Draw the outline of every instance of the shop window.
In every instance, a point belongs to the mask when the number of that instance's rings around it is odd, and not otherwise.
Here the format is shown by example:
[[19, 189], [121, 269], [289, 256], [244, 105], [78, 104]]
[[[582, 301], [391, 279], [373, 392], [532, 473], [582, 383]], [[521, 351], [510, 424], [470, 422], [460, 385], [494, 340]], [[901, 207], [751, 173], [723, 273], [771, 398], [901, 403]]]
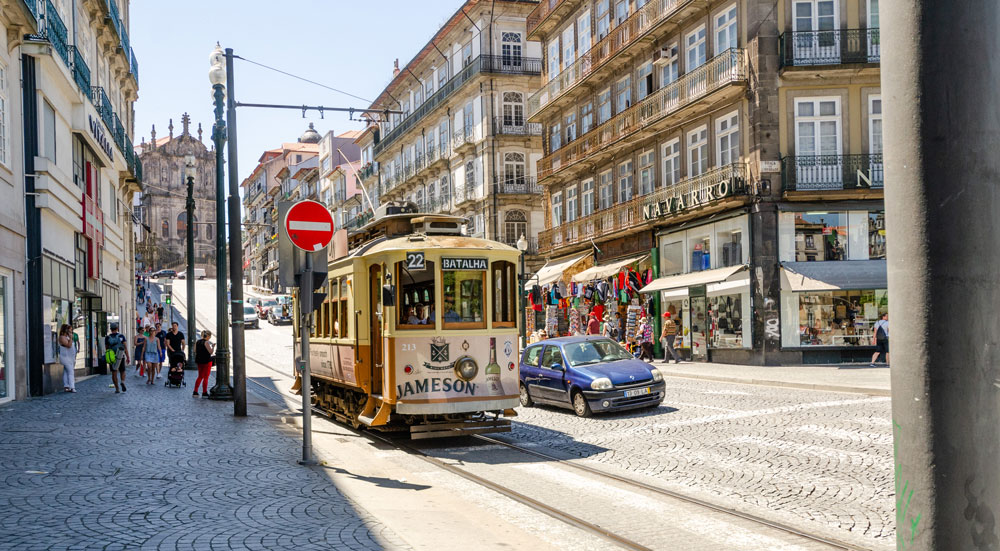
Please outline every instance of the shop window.
[[743, 232], [738, 229], [730, 231], [717, 231], [717, 245], [719, 249], [719, 267], [724, 267], [735, 266], [743, 264], [743, 253], [742, 249], [743, 245], [742, 238]]
[[442, 272], [443, 290], [443, 315], [444, 329], [469, 329], [478, 328], [482, 329], [486, 328], [484, 312], [485, 306], [484, 298], [485, 280], [486, 272], [482, 270], [466, 271], [455, 271], [447, 270]]
[[706, 270], [711, 268], [711, 237], [707, 236], [699, 236], [689, 240], [690, 260], [690, 272], [694, 272]]
[[868, 212], [868, 259], [886, 259], [886, 253], [885, 211]]
[[848, 224], [847, 212], [803, 212], [795, 214], [795, 261], [814, 261], [847, 260]]
[[684, 272], [684, 243], [681, 241], [670, 243], [666, 243], [661, 247], [660, 268], [660, 276], [667, 276], [680, 274]]
[[839, 290], [822, 292], [787, 293], [784, 297], [785, 322], [783, 342], [785, 346], [871, 346], [874, 324], [888, 309], [888, 296], [886, 290]]
[[433, 327], [435, 311], [434, 304], [435, 270], [435, 263], [431, 261], [425, 261], [422, 268], [417, 268], [414, 263], [397, 262], [397, 289], [398, 297], [396, 309], [399, 315], [396, 328], [405, 329], [429, 329], [428, 325]]
[[493, 298], [493, 327], [515, 327], [515, 321], [517, 290], [514, 264], [511, 262], [500, 261], [492, 263]]
[[743, 348], [743, 297], [739, 294], [709, 297], [709, 306], [711, 319], [710, 332], [710, 347], [715, 348]]

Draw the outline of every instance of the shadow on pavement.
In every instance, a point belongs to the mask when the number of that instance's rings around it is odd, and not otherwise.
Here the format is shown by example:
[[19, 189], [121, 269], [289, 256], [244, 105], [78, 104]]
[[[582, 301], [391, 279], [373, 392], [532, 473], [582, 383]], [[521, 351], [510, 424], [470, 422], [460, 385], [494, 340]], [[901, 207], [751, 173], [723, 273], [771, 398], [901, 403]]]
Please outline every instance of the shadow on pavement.
[[407, 483], [402, 481], [389, 478], [357, 475], [345, 469], [340, 468], [327, 465], [320, 465], [321, 468], [332, 471], [337, 474], [347, 475], [351, 478], [373, 484], [380, 487], [395, 489], [414, 490], [418, 491], [432, 488], [428, 485]]

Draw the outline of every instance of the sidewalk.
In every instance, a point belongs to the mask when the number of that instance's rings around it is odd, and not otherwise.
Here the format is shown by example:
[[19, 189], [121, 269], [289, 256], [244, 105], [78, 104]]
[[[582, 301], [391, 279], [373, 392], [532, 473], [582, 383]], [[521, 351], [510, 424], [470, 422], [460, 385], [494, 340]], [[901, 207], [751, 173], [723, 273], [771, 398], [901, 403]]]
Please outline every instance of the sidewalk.
[[127, 393], [117, 395], [108, 387], [110, 376], [99, 376], [80, 382], [77, 394], [60, 394], [0, 406], [0, 478], [5, 489], [0, 495], [0, 549], [409, 549], [398, 536], [352, 499], [345, 497], [324, 470], [296, 465], [301, 443], [292, 432], [273, 423], [264, 404], [250, 403], [250, 417], [233, 419], [231, 403], [191, 397], [195, 377], [188, 373], [187, 387], [176, 389], [145, 385], [129, 371]]
[[882, 396], [890, 396], [890, 370], [883, 366], [872, 368], [867, 365], [852, 364], [836, 365], [776, 366], [753, 366], [700, 362], [666, 363], [658, 359], [654, 364], [664, 376], [671, 376], [769, 386], [855, 393]]

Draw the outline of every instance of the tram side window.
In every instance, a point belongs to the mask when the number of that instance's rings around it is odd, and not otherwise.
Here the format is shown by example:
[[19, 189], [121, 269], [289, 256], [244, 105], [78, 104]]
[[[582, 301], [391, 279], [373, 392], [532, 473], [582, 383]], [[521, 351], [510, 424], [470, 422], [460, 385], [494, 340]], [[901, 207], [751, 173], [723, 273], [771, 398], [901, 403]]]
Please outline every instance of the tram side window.
[[340, 284], [339, 307], [337, 332], [340, 338], [349, 338], [349, 330], [350, 318], [349, 314], [348, 303], [351, 287], [349, 278], [340, 278]]
[[325, 304], [328, 308], [326, 315], [328, 320], [329, 336], [335, 338], [339, 338], [339, 324], [338, 320], [339, 308], [339, 279], [330, 277], [330, 286], [328, 296], [328, 303]]
[[485, 292], [486, 274], [485, 270], [463, 271], [449, 271], [442, 271], [443, 287], [443, 328], [448, 329], [462, 329], [485, 328]]
[[396, 267], [396, 275], [398, 298], [396, 307], [398, 314], [397, 327], [403, 329], [432, 329], [435, 325], [434, 289], [435, 285], [435, 263], [431, 261], [425, 261], [423, 269], [409, 268], [405, 262], [397, 262]]
[[517, 301], [514, 264], [506, 261], [492, 262], [493, 300], [493, 327], [515, 327], [516, 301]]

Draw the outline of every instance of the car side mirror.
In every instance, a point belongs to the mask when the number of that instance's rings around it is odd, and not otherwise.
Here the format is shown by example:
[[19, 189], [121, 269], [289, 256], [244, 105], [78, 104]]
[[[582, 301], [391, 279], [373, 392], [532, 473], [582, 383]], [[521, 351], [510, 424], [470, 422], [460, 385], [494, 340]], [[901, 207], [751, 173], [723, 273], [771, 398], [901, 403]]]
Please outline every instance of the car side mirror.
[[560, 363], [556, 363], [551, 366], [551, 369], [561, 371], [565, 371], [564, 366]]
[[395, 289], [393, 285], [387, 284], [382, 287], [382, 302], [383, 306], [390, 307], [395, 306], [394, 300], [395, 294]]

